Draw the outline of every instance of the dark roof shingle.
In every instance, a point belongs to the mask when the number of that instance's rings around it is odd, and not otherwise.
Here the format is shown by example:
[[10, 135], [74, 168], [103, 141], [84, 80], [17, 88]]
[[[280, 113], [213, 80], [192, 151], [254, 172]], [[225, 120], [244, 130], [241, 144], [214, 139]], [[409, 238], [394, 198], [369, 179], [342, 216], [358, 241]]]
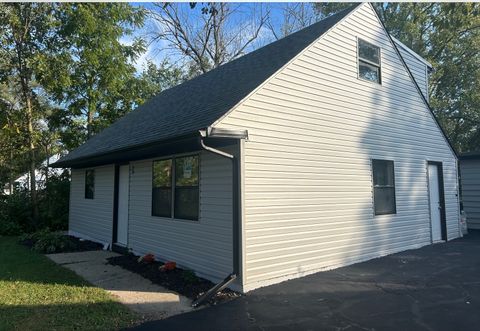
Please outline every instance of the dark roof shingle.
[[129, 149], [147, 144], [190, 134], [207, 127], [225, 114], [251, 92], [354, 9], [358, 4], [351, 7], [286, 37], [267, 45], [182, 84], [164, 91], [133, 111], [129, 113], [73, 151], [57, 162], [58, 166], [73, 166], [76, 160], [84, 160], [91, 157], [122, 150]]

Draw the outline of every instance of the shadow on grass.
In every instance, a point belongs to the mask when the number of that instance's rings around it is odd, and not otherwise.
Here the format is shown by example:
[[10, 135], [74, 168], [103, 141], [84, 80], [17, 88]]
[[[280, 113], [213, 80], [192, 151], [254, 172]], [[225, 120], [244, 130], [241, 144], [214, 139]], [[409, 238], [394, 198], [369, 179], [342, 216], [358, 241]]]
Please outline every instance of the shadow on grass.
[[89, 303], [65, 304], [27, 305], [12, 305], [10, 306], [0, 305], [0, 330], [116, 330], [135, 325], [139, 320], [139, 316], [129, 311], [124, 307], [113, 301], [109, 302]]

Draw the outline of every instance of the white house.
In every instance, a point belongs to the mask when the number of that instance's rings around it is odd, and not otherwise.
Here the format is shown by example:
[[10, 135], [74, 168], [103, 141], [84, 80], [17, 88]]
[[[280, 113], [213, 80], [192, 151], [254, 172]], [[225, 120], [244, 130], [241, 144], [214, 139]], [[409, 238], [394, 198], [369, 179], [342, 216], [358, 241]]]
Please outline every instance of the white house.
[[94, 137], [59, 161], [55, 166], [72, 167], [69, 231], [75, 235], [127, 248], [137, 253], [151, 252], [160, 259], [171, 260], [216, 282], [232, 272], [238, 276], [234, 288], [245, 291], [284, 280], [454, 238], [460, 237], [457, 174], [457, 158], [428, 105], [428, 62], [389, 36], [371, 5], [365, 2], [350, 8], [178, 86], [163, 92]]

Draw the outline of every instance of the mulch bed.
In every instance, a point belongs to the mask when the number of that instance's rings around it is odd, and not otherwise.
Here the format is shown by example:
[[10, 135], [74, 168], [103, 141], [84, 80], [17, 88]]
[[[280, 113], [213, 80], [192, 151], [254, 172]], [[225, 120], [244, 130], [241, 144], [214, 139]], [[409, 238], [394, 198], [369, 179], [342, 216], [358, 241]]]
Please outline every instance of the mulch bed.
[[[65, 235], [72, 244], [65, 248], [60, 251], [56, 251], [55, 253], [60, 253], [81, 252], [85, 251], [102, 250], [104, 245], [98, 243], [87, 240], [82, 240], [78, 238], [69, 235]], [[30, 239], [20, 241], [20, 244], [24, 245], [30, 248], [34, 247], [34, 241]]]
[[[148, 279], [154, 283], [194, 300], [214, 286], [215, 284], [210, 281], [192, 274], [192, 271], [179, 268], [167, 271], [160, 271], [158, 268], [164, 264], [157, 261], [150, 263], [142, 262], [138, 262], [138, 257], [132, 254], [128, 254], [109, 258], [108, 261], [110, 264], [119, 266], [130, 271], [138, 274]], [[229, 301], [241, 295], [242, 294], [229, 289], [224, 289], [207, 302], [212, 305]]]
[[73, 242], [75, 247], [70, 250], [69, 252], [80, 252], [84, 251], [101, 250], [103, 249], [103, 245], [92, 241], [86, 240], [81, 240], [78, 238], [72, 236], [68, 236], [71, 241]]

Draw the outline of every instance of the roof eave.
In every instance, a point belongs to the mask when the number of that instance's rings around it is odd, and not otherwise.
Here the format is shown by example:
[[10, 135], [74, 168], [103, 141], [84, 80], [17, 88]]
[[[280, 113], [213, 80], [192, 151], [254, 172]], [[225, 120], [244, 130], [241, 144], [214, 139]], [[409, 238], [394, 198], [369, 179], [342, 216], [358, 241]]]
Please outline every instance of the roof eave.
[[172, 154], [184, 153], [196, 150], [199, 148], [198, 141], [198, 131], [193, 132], [193, 133], [165, 140], [158, 141], [146, 144], [141, 144], [122, 149], [115, 150], [107, 153], [98, 153], [84, 157], [69, 159], [64, 161], [60, 160], [50, 165], [53, 168], [81, 168], [105, 165], [110, 164], [126, 162]]

